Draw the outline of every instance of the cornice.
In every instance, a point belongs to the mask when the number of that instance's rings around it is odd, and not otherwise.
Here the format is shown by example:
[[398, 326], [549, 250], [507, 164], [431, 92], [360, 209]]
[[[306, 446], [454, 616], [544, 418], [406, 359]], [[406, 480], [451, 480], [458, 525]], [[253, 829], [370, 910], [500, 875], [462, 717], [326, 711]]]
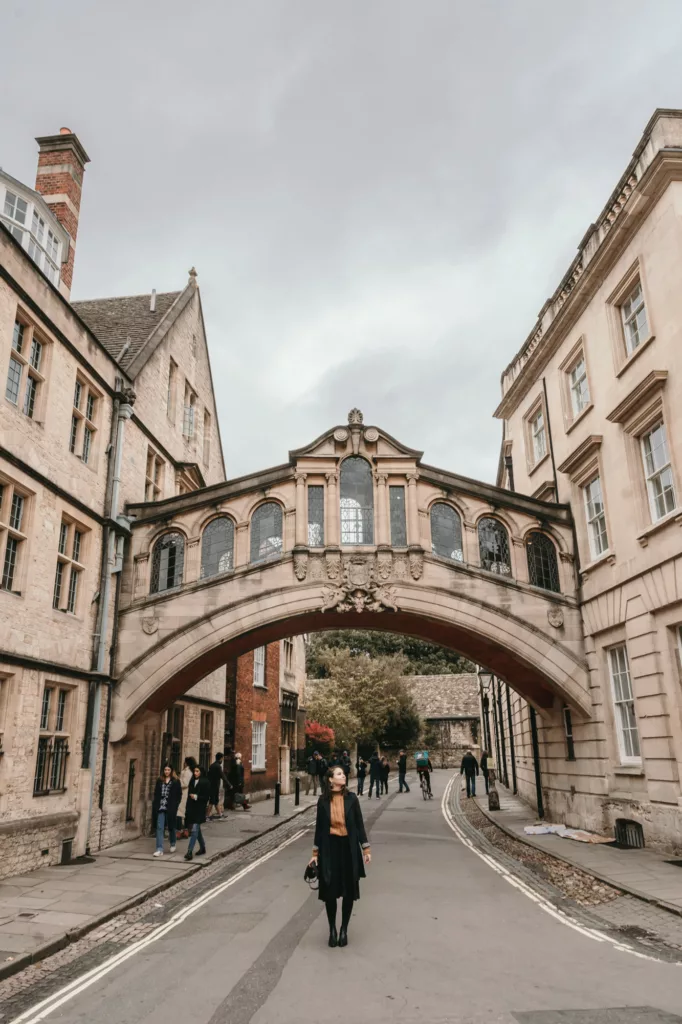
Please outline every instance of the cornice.
[[558, 467], [559, 472], [572, 476], [586, 461], [594, 456], [600, 447], [603, 441], [603, 435], [589, 435]]
[[665, 386], [668, 376], [668, 370], [653, 370], [632, 389], [629, 393], [606, 417], [608, 421], [621, 424], [625, 422], [644, 404], [657, 392]]

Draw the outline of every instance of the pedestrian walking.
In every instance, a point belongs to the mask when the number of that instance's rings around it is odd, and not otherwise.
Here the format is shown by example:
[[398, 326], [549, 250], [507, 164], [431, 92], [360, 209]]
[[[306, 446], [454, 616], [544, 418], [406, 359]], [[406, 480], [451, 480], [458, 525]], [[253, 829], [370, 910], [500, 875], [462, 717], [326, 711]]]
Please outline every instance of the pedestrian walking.
[[476, 777], [479, 773], [479, 766], [477, 761], [472, 752], [468, 750], [462, 759], [460, 772], [465, 776], [467, 797], [475, 796], [475, 787]]
[[156, 783], [152, 806], [153, 817], [156, 822], [156, 847], [154, 857], [163, 857], [164, 833], [167, 825], [169, 835], [170, 852], [174, 853], [176, 849], [176, 821], [178, 810], [182, 796], [182, 789], [180, 781], [170, 765], [165, 765]]
[[344, 750], [341, 755], [341, 766], [343, 769], [346, 776], [346, 783], [348, 783], [351, 771], [351, 760], [348, 751]]
[[487, 795], [489, 792], [489, 776], [488, 761], [489, 755], [487, 750], [483, 750], [480, 759], [480, 769], [484, 779], [485, 791]]
[[364, 791], [364, 785], [367, 772], [367, 764], [365, 760], [359, 757], [356, 763], [357, 783], [357, 795], [363, 795]]
[[234, 802], [241, 805], [244, 811], [250, 810], [250, 803], [244, 792], [244, 770], [241, 753], [236, 753], [234, 756], [235, 769], [234, 776]]
[[205, 841], [200, 826], [206, 822], [206, 812], [210, 794], [209, 782], [200, 766], [196, 765], [193, 770], [193, 776], [188, 789], [188, 796], [185, 822], [190, 828], [188, 848], [184, 860], [192, 860], [194, 846], [198, 840], [199, 846], [198, 855], [204, 855], [206, 851]]
[[180, 806], [178, 810], [179, 818], [181, 824], [178, 833], [178, 838], [187, 838], [189, 834], [185, 822], [187, 800], [188, 788], [193, 774], [193, 770], [196, 764], [196, 760], [193, 757], [189, 756], [184, 759], [183, 768], [180, 775], [180, 779], [182, 794]]
[[406, 781], [407, 765], [407, 755], [405, 750], [401, 749], [399, 753], [398, 764], [398, 770], [399, 790], [400, 794], [404, 791], [409, 793], [410, 789]]
[[229, 782], [230, 788], [225, 790], [225, 802], [224, 807], [228, 810], [233, 810], [235, 806], [236, 785], [237, 781], [236, 762], [236, 755], [229, 746], [224, 752], [223, 765], [223, 770]]
[[313, 795], [317, 796], [318, 782], [320, 779], [320, 768], [322, 760], [320, 753], [318, 751], [314, 751], [307, 761], [306, 766], [307, 777], [306, 782], [306, 795], [309, 795], [311, 786], [313, 787]]
[[[223, 783], [226, 793], [229, 792], [230, 785], [223, 768], [223, 753], [219, 752], [215, 754], [215, 759], [208, 769], [209, 797], [209, 801], [207, 811], [207, 817], [215, 819], [220, 817], [220, 791], [221, 783]], [[211, 814], [212, 808], [215, 813]]]
[[388, 794], [388, 783], [390, 771], [390, 763], [387, 757], [383, 756], [381, 759], [381, 792]]
[[382, 786], [381, 783], [381, 762], [378, 755], [375, 750], [371, 755], [369, 763], [369, 772], [370, 782], [368, 798], [372, 798], [373, 789], [376, 787], [376, 796], [380, 799]]
[[[328, 769], [325, 792], [318, 800], [314, 844], [311, 864], [317, 864], [319, 880], [318, 898], [325, 903], [329, 927], [329, 947], [345, 947], [348, 943], [347, 931], [355, 900], [360, 898], [359, 879], [366, 876], [364, 865], [371, 863], [371, 854], [358, 797], [347, 789], [345, 774], [341, 766]], [[338, 899], [342, 899], [342, 913], [341, 928], [337, 934], [336, 924]]]

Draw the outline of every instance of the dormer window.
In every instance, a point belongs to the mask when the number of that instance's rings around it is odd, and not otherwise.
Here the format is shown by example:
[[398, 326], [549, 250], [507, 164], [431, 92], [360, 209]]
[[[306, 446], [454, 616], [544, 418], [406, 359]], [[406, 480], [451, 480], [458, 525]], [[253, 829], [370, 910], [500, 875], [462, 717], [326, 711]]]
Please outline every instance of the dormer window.
[[[0, 210], [0, 216], [5, 226], [28, 253], [31, 258], [55, 286], [59, 285], [62, 244], [59, 234], [60, 228], [55, 224], [50, 228], [50, 215], [42, 210], [37, 202], [31, 202], [32, 192], [26, 200], [11, 188], [5, 188], [4, 193], [4, 202]], [[2, 182], [0, 182], [0, 200], [2, 197]]]
[[28, 205], [25, 200], [8, 190], [5, 195], [4, 212], [5, 216], [15, 223], [6, 225], [19, 242], [23, 244], [24, 231], [18, 225], [24, 226], [26, 223]]

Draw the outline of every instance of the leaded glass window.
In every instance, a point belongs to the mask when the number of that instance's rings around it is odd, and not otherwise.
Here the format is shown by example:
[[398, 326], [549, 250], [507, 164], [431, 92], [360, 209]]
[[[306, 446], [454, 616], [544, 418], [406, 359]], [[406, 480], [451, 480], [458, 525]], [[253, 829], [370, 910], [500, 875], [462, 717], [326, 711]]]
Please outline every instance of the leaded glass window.
[[406, 513], [405, 504], [405, 488], [402, 486], [389, 486], [389, 493], [391, 544], [395, 547], [402, 547], [407, 546]]
[[324, 487], [319, 485], [308, 486], [308, 545], [312, 547], [320, 547], [324, 546]]
[[211, 521], [203, 531], [202, 540], [200, 578], [206, 578], [222, 573], [232, 571], [234, 560], [234, 524], [228, 517], [222, 516]]
[[486, 517], [479, 521], [478, 528], [479, 545], [481, 566], [487, 570], [502, 575], [511, 576], [511, 569], [508, 536], [505, 528], [497, 519]]
[[372, 470], [370, 464], [363, 457], [352, 456], [345, 459], [341, 465], [340, 494], [341, 545], [370, 545], [374, 544], [373, 533], [373, 525], [374, 503]]
[[532, 532], [527, 539], [527, 553], [529, 577], [529, 582], [533, 585], [554, 592], [560, 592], [559, 573], [555, 546], [547, 536], [539, 532]]
[[430, 517], [431, 527], [432, 549], [433, 554], [452, 560], [463, 561], [462, 529], [460, 516], [453, 507], [441, 502], [436, 502], [431, 508]]
[[183, 578], [184, 560], [184, 537], [179, 533], [174, 532], [163, 535], [156, 543], [153, 552], [150, 593], [157, 593], [180, 586]]
[[268, 502], [259, 506], [254, 513], [251, 520], [251, 530], [250, 559], [252, 563], [264, 561], [270, 558], [278, 557], [281, 553], [283, 544], [282, 525], [282, 510], [279, 504], [272, 502]]

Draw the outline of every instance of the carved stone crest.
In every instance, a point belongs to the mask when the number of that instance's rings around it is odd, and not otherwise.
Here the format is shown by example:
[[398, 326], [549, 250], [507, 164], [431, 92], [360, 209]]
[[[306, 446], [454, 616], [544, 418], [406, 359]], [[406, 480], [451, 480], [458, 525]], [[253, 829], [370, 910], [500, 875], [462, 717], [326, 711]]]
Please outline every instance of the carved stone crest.
[[145, 634], [152, 635], [157, 632], [159, 623], [157, 617], [154, 616], [150, 617], [142, 618], [142, 628]]
[[373, 558], [365, 558], [361, 556], [355, 556], [344, 561], [342, 579], [339, 586], [325, 588], [322, 612], [336, 609], [339, 612], [355, 611], [360, 612], [366, 611], [379, 612], [387, 610], [398, 611], [393, 589], [382, 584], [377, 577], [376, 563]]
[[364, 417], [361, 411], [357, 408], [353, 408], [348, 415], [348, 421], [349, 425], [362, 425]]
[[326, 568], [328, 579], [335, 581], [341, 578], [341, 554], [337, 551], [328, 551], [325, 556]]
[[564, 617], [563, 610], [557, 606], [553, 606], [548, 610], [547, 615], [548, 621], [551, 626], [555, 628], [560, 628], [564, 623]]
[[423, 551], [410, 551], [408, 554], [411, 577], [416, 581], [420, 579], [423, 573], [424, 560]]
[[304, 581], [307, 575], [309, 556], [307, 551], [294, 551], [293, 558], [293, 562], [294, 574], [299, 581]]

